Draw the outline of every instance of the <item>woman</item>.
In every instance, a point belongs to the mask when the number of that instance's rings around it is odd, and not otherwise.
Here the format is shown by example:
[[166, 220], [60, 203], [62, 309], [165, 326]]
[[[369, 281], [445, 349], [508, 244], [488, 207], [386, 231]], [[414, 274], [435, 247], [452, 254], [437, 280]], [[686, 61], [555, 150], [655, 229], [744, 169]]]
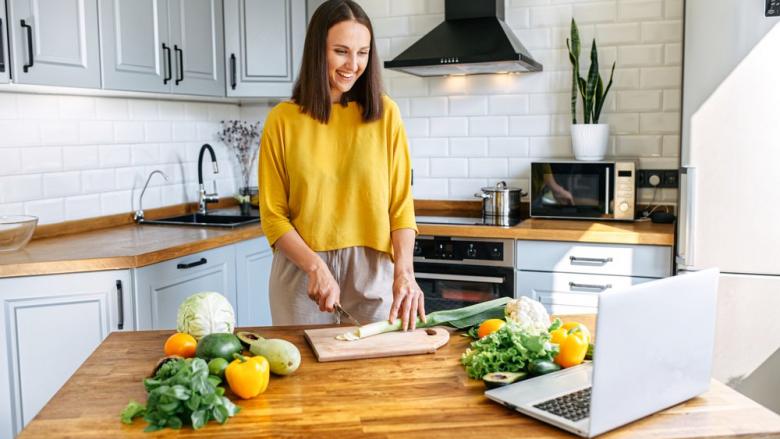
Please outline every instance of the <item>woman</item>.
[[425, 320], [423, 295], [414, 278], [412, 259], [416, 227], [411, 189], [411, 169], [407, 140], [397, 105], [382, 93], [380, 72], [370, 20], [360, 6], [351, 0], [327, 0], [313, 15], [307, 32], [300, 75], [294, 87], [292, 100], [278, 105], [270, 112], [264, 125], [260, 157], [261, 218], [264, 232], [275, 251], [269, 284], [272, 319], [275, 325], [330, 323], [335, 322], [334, 307], [337, 303], [362, 323], [388, 319], [393, 322], [400, 317], [403, 330], [415, 328], [416, 315]]

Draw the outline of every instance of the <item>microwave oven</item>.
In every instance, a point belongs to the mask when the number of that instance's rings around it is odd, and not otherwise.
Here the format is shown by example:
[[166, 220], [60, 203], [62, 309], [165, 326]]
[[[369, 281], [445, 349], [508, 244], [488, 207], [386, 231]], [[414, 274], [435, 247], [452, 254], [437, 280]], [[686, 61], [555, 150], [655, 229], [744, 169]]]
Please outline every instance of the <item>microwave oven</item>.
[[636, 208], [636, 161], [604, 161], [594, 162], [572, 161], [531, 162], [530, 217], [550, 218], [634, 221]]

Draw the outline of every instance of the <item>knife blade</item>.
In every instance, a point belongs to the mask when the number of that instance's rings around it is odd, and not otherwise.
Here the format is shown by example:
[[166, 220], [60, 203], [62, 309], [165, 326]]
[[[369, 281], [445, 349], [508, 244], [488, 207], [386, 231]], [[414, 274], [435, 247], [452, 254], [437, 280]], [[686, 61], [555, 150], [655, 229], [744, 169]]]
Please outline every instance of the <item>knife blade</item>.
[[341, 324], [341, 318], [342, 316], [348, 320], [351, 323], [357, 326], [362, 326], [358, 320], [356, 319], [345, 310], [343, 308], [340, 304], [335, 304], [334, 309], [336, 311], [337, 323]]

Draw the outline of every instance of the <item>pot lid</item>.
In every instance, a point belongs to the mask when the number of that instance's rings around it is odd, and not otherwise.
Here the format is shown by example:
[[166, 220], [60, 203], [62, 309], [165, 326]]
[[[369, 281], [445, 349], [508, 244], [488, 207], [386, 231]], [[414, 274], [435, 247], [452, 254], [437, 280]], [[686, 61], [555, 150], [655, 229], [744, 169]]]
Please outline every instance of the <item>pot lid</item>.
[[505, 181], [500, 181], [494, 186], [488, 186], [480, 188], [484, 192], [494, 192], [515, 191], [519, 191], [523, 192], [521, 188], [511, 187], [507, 185]]

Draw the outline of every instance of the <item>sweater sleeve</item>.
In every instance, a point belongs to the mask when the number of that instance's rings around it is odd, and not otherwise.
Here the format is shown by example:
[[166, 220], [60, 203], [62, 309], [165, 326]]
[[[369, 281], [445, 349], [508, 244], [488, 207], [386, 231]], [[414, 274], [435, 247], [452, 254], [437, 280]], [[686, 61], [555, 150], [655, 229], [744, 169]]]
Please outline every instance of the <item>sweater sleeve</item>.
[[289, 218], [290, 212], [288, 203], [289, 193], [289, 179], [284, 160], [284, 141], [282, 121], [272, 111], [269, 115], [263, 129], [260, 146], [259, 175], [258, 179], [260, 188], [260, 195], [259, 200], [262, 229], [267, 238], [270, 245], [274, 245], [277, 240], [283, 235], [294, 228]]
[[385, 102], [389, 120], [391, 150], [390, 171], [390, 199], [389, 212], [391, 232], [398, 229], [407, 228], [417, 231], [411, 183], [411, 162], [408, 141], [398, 107], [391, 99], [386, 98]]

